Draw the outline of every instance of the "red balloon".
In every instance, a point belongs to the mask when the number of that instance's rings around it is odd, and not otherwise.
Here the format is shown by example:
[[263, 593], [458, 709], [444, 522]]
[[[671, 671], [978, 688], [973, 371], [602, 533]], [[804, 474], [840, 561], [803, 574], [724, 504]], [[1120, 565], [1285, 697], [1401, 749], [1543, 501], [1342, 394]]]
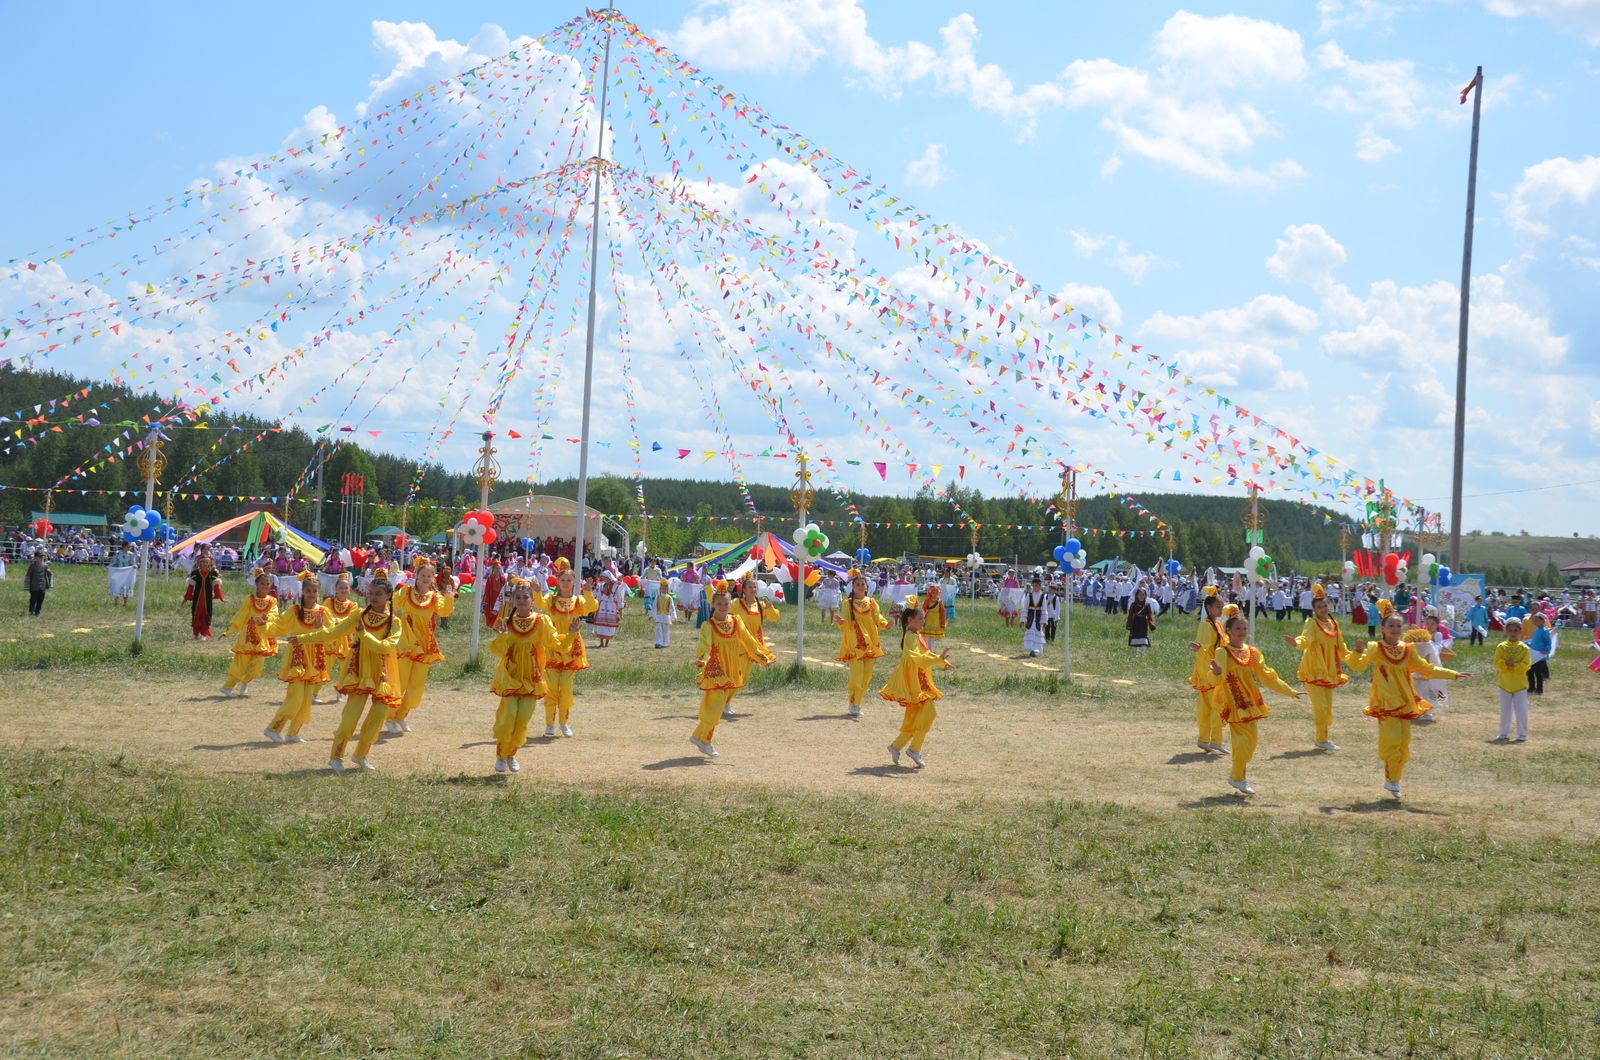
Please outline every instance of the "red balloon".
[[627, 587], [631, 589], [637, 589], [639, 584], [639, 578], [634, 575], [626, 575], [622, 580]]
[[558, 588], [558, 577], [554, 575], [547, 576], [547, 586], [550, 588]]
[[395, 536], [394, 541], [396, 546], [403, 549], [407, 546], [409, 539], [407, 535], [403, 534], [399, 534]]
[[474, 582], [474, 575], [470, 572], [464, 572], [456, 576], [460, 585], [472, 585]]
[[493, 544], [497, 538], [497, 531], [491, 527], [484, 530], [483, 540], [486, 545]]

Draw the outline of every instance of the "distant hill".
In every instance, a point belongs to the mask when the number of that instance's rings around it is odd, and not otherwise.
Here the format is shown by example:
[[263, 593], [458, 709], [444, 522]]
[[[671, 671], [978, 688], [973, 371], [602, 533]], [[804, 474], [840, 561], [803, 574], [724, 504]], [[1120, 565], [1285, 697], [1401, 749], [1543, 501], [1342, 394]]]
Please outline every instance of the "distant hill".
[[1463, 569], [1475, 572], [1491, 572], [1503, 568], [1533, 572], [1543, 572], [1551, 566], [1557, 568], [1583, 560], [1600, 562], [1600, 537], [1547, 537], [1522, 534], [1473, 534], [1462, 536]]

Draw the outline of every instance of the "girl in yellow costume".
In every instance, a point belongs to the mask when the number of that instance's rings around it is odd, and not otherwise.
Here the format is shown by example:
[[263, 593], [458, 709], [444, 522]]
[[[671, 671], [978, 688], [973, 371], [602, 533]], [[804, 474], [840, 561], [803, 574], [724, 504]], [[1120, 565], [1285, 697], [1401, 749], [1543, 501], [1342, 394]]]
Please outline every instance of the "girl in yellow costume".
[[[341, 621], [357, 610], [360, 604], [351, 598], [352, 581], [350, 573], [344, 572], [336, 578], [334, 596], [323, 602], [322, 606], [328, 613], [330, 622]], [[324, 649], [327, 656], [330, 674], [337, 674], [352, 648], [352, 637], [347, 635], [341, 639], [328, 643]], [[326, 701], [317, 696], [313, 697], [312, 703], [338, 702], [338, 694], [336, 689], [334, 696]]]
[[547, 695], [545, 664], [558, 645], [553, 625], [547, 616], [535, 612], [533, 587], [525, 580], [513, 577], [507, 585], [511, 612], [501, 625], [501, 632], [488, 644], [488, 651], [500, 660], [491, 683], [491, 691], [500, 697], [493, 729], [497, 750], [496, 773], [517, 772], [521, 769], [515, 753], [523, 744], [538, 699]]
[[945, 635], [947, 624], [945, 606], [943, 602], [941, 585], [936, 581], [927, 586], [921, 605], [924, 624], [920, 636], [933, 639], [942, 639]]
[[837, 660], [849, 664], [849, 716], [862, 717], [861, 703], [872, 678], [874, 660], [886, 654], [879, 643], [879, 631], [888, 627], [888, 621], [882, 616], [876, 599], [868, 595], [866, 575], [859, 570], [851, 570], [851, 594], [846, 600], [836, 621], [842, 630]]
[[1383, 619], [1381, 641], [1368, 641], [1364, 653], [1348, 657], [1347, 664], [1354, 672], [1372, 667], [1372, 681], [1369, 705], [1363, 712], [1379, 722], [1379, 754], [1385, 769], [1385, 789], [1396, 799], [1401, 797], [1400, 780], [1410, 752], [1412, 722], [1429, 711], [1432, 706], [1418, 696], [1411, 676], [1415, 674], [1427, 678], [1452, 680], [1471, 677], [1470, 671], [1458, 672], [1433, 666], [1418, 655], [1413, 645], [1403, 642], [1404, 620], [1391, 606]]
[[412, 585], [400, 589], [393, 597], [393, 606], [402, 623], [403, 634], [399, 657], [399, 675], [403, 691], [401, 701], [385, 724], [386, 732], [395, 733], [412, 732], [406, 718], [421, 702], [432, 667], [445, 659], [438, 641], [438, 621], [452, 616], [455, 604], [454, 592], [435, 591], [436, 569], [432, 563], [419, 558], [415, 566]]
[[227, 634], [237, 634], [232, 650], [232, 662], [221, 692], [224, 697], [242, 697], [247, 695], [247, 686], [262, 674], [265, 659], [277, 655], [277, 644], [267, 633], [277, 617], [277, 600], [272, 596], [273, 576], [263, 568], [253, 572], [254, 593], [246, 597], [227, 629]]
[[353, 645], [336, 688], [347, 697], [334, 737], [329, 767], [336, 773], [344, 772], [343, 758], [348, 742], [361, 723], [353, 762], [364, 771], [373, 771], [368, 756], [391, 709], [401, 701], [397, 654], [403, 637], [402, 622], [395, 616], [386, 570], [379, 569], [368, 588], [366, 607], [313, 633], [289, 637], [291, 646], [332, 643], [353, 636]]
[[1297, 637], [1285, 635], [1283, 641], [1303, 653], [1297, 672], [1297, 678], [1306, 688], [1314, 713], [1314, 748], [1330, 752], [1340, 749], [1330, 738], [1332, 715], [1332, 690], [1349, 682], [1349, 676], [1341, 671], [1341, 662], [1351, 652], [1344, 641], [1339, 623], [1332, 615], [1324, 587], [1319, 583], [1312, 587], [1312, 617], [1305, 621], [1301, 634]]
[[[776, 607], [759, 599], [757, 579], [752, 572], [742, 579], [739, 587], [740, 597], [731, 610], [739, 617], [750, 634], [761, 643], [768, 656], [772, 655], [771, 647], [764, 630], [765, 621], [779, 619], [779, 613]], [[731, 700], [724, 710], [723, 717], [732, 718], [748, 712], [738, 712], [731, 707]]]
[[1196, 691], [1197, 747], [1209, 753], [1223, 753], [1225, 749], [1221, 742], [1224, 723], [1221, 714], [1220, 683], [1212, 668], [1216, 655], [1227, 639], [1220, 619], [1222, 604], [1216, 585], [1203, 588], [1203, 601], [1196, 636], [1189, 646], [1195, 657], [1188, 682]]
[[1232, 750], [1231, 786], [1248, 796], [1256, 793], [1247, 780], [1247, 769], [1258, 745], [1257, 721], [1270, 715], [1270, 711], [1261, 694], [1260, 684], [1289, 697], [1299, 698], [1305, 695], [1286, 683], [1265, 661], [1260, 650], [1247, 644], [1248, 620], [1237, 612], [1229, 618], [1225, 628], [1228, 639], [1213, 661], [1212, 672], [1221, 679], [1218, 689], [1222, 715], [1230, 730]]
[[720, 755], [711, 743], [718, 720], [724, 716], [733, 697], [747, 682], [751, 662], [770, 666], [774, 657], [746, 625], [741, 615], [731, 612], [730, 588], [725, 580], [717, 580], [710, 585], [712, 615], [701, 627], [694, 665], [697, 672], [697, 685], [702, 691], [698, 723], [690, 738], [691, 743], [709, 758]]
[[576, 595], [577, 579], [569, 564], [559, 574], [555, 593], [536, 601], [536, 605], [548, 615], [557, 638], [557, 645], [549, 656], [546, 671], [547, 693], [545, 697], [546, 737], [555, 737], [558, 719], [562, 735], [571, 737], [570, 714], [574, 702], [573, 687], [576, 673], [589, 667], [584, 642], [584, 617], [598, 610], [598, 602], [586, 586], [581, 596]]
[[[291, 641], [287, 657], [279, 668], [278, 679], [285, 683], [285, 702], [262, 733], [274, 743], [301, 743], [300, 730], [310, 719], [313, 695], [329, 678], [330, 655], [322, 644], [308, 645]], [[296, 636], [316, 631], [329, 622], [329, 613], [319, 602], [320, 590], [314, 571], [303, 570], [296, 576], [300, 586], [300, 600], [293, 606], [282, 610], [267, 632], [272, 637]]]
[[[900, 704], [905, 710], [900, 732], [888, 746], [893, 765], [899, 766], [902, 749], [918, 769], [926, 766], [921, 754], [923, 742], [937, 715], [933, 703], [944, 695], [933, 682], [932, 669], [952, 669], [947, 659], [949, 648], [938, 654], [931, 650], [925, 632], [926, 612], [920, 608], [918, 597], [912, 596], [906, 599], [901, 615], [902, 632], [900, 661], [894, 673], [879, 694], [884, 700]], [[909, 632], [917, 635], [916, 643], [908, 649], [904, 640]]]

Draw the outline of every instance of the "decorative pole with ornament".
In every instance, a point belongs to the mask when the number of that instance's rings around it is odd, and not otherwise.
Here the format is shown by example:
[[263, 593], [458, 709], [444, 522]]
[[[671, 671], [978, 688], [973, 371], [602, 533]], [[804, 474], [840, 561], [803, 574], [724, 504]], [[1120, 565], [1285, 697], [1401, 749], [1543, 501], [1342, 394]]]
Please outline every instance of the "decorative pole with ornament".
[[477, 667], [480, 656], [480, 632], [483, 615], [481, 590], [475, 587], [483, 585], [487, 546], [495, 542], [494, 517], [488, 510], [490, 489], [500, 469], [494, 458], [496, 451], [492, 444], [493, 433], [486, 431], [482, 436], [483, 442], [479, 459], [472, 468], [480, 487], [480, 510], [469, 514], [459, 531], [465, 544], [475, 545], [473, 615], [471, 625], [469, 654], [470, 666]]
[[[163, 451], [163, 440], [158, 431], [153, 429], [147, 438], [146, 445], [139, 458], [139, 465], [146, 478], [144, 506], [131, 509], [124, 530], [125, 539], [140, 541], [138, 578], [135, 613], [135, 651], [141, 651], [146, 595], [149, 546], [162, 522], [154, 507], [155, 484], [158, 477], [164, 470], [166, 462]], [[136, 535], [133, 539], [127, 536], [130, 530], [134, 530]]]
[[[809, 458], [803, 453], [798, 453], [796, 478], [790, 492], [791, 501], [797, 512], [799, 525], [794, 536], [797, 574], [796, 579], [797, 631], [795, 670], [803, 670], [805, 665], [804, 648], [805, 626], [805, 586], [807, 559], [806, 549], [809, 542], [809, 532], [816, 527], [807, 525], [807, 513], [814, 500], [814, 492], [811, 487], [811, 476], [808, 468]], [[822, 551], [827, 550], [824, 543]]]
[[1086, 566], [1086, 554], [1081, 541], [1073, 536], [1074, 523], [1079, 501], [1076, 495], [1076, 469], [1064, 468], [1062, 474], [1062, 486], [1056, 500], [1057, 509], [1061, 516], [1064, 541], [1054, 551], [1054, 557], [1064, 576], [1064, 599], [1061, 606], [1063, 653], [1063, 680], [1070, 684], [1072, 675], [1070, 670], [1071, 642], [1070, 620], [1074, 591], [1074, 575]]

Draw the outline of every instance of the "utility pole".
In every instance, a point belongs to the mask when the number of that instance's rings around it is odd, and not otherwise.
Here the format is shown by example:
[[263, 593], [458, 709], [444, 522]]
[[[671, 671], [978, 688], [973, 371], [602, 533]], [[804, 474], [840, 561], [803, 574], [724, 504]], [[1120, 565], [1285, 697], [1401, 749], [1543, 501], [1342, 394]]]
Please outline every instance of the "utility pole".
[[[1252, 546], [1260, 545], [1264, 547], [1264, 532], [1262, 528], [1266, 520], [1259, 510], [1259, 487], [1253, 483], [1249, 487], [1249, 504], [1244, 513], [1243, 518], [1247, 531], [1245, 535], [1247, 545]], [[1255, 634], [1257, 585], [1249, 576], [1251, 572], [1247, 571], [1245, 580], [1246, 584], [1249, 630], [1249, 639], [1254, 642]]]
[[1460, 568], [1466, 393], [1466, 385], [1472, 246], [1474, 229], [1475, 195], [1483, 80], [1483, 67], [1478, 65], [1472, 84], [1468, 87], [1473, 90], [1473, 115], [1470, 145], [1458, 333], [1458, 358], [1455, 403], [1454, 450], [1450, 536], [1450, 565], [1453, 570]]

